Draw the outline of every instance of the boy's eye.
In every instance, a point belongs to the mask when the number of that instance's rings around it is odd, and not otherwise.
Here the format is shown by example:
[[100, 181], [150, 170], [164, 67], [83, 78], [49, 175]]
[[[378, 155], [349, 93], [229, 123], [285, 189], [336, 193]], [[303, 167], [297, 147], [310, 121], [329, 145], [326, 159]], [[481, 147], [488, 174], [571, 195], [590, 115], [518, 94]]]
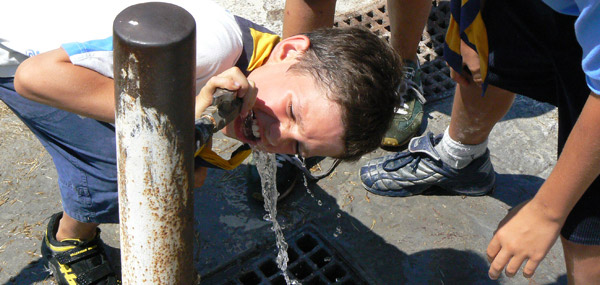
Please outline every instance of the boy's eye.
[[[291, 100], [288, 106], [289, 113], [291, 118], [292, 118], [295, 122], [296, 118], [294, 114], [293, 104]], [[300, 145], [299, 141], [296, 141], [295, 143], [294, 150], [297, 155], [300, 155], [300, 151], [299, 149]]]
[[295, 116], [293, 110], [294, 112], [293, 107], [293, 105], [291, 101], [290, 102], [288, 108], [290, 116], [293, 120], [295, 120]]

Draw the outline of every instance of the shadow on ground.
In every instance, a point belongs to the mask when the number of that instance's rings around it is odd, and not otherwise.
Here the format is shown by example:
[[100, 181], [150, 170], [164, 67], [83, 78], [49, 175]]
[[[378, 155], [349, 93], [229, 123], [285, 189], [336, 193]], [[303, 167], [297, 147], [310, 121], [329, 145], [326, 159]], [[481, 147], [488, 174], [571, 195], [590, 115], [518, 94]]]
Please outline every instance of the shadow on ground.
[[41, 282], [49, 278], [49, 272], [47, 268], [45, 260], [42, 259], [44, 258], [40, 258], [32, 261], [28, 264], [17, 274], [10, 280], [6, 284], [32, 284], [36, 283]]
[[[346, 267], [359, 276], [354, 284], [361, 284], [361, 280], [368, 284], [400, 284], [411, 283], [430, 284], [434, 283], [449, 284], [493, 284], [498, 283], [487, 278], [487, 262], [478, 254], [468, 250], [458, 250], [450, 248], [438, 248], [419, 251], [409, 254], [373, 231], [362, 222], [341, 208], [338, 201], [321, 188], [318, 184], [310, 183], [308, 189], [300, 183], [289, 197], [278, 203], [278, 219], [285, 228], [285, 235], [288, 240], [303, 233], [297, 233], [297, 229], [316, 228], [318, 236], [331, 246], [327, 251], [343, 260], [342, 268]], [[202, 284], [217, 284], [246, 281], [251, 276], [259, 281], [240, 284], [257, 284], [266, 280], [270, 280], [266, 269], [260, 269], [261, 264], [265, 264], [265, 256], [274, 256], [275, 246], [274, 233], [270, 230], [271, 224], [263, 219], [265, 212], [261, 202], [253, 200], [246, 190], [244, 178], [246, 167], [242, 166], [238, 169], [230, 172], [210, 171], [208, 181], [202, 188], [197, 190], [195, 209], [198, 234], [196, 252], [197, 268], [202, 277]], [[321, 273], [317, 267], [299, 270], [294, 267], [308, 266], [294, 260], [288, 268], [296, 278], [301, 277], [306, 281]], [[312, 258], [316, 250], [310, 249], [308, 258]], [[256, 274], [248, 272], [253, 270], [262, 271]], [[334, 279], [323, 281], [334, 283]], [[293, 242], [290, 247], [297, 248]]]
[[[488, 195], [506, 204], [511, 207], [514, 207], [527, 200], [531, 199], [545, 180], [536, 176], [520, 174], [500, 174], [496, 173], [496, 182], [495, 189]], [[437, 187], [432, 187], [432, 189], [425, 192], [423, 195], [428, 196], [461, 196]]]

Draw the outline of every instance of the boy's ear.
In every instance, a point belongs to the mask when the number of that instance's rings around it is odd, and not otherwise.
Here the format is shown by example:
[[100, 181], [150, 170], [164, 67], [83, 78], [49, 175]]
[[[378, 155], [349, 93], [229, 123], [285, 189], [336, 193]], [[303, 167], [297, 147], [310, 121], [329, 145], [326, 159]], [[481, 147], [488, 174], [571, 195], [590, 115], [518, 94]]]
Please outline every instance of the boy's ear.
[[284, 39], [277, 44], [272, 51], [270, 61], [283, 61], [297, 58], [300, 55], [305, 52], [309, 48], [310, 44], [310, 40], [304, 35], [298, 35], [290, 37]]

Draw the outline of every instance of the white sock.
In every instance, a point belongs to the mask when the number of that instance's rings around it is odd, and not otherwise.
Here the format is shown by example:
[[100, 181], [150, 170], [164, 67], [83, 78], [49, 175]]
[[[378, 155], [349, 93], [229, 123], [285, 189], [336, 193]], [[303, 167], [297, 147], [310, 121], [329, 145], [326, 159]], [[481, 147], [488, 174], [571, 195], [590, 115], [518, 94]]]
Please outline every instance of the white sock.
[[441, 141], [434, 147], [440, 156], [442, 161], [454, 168], [461, 169], [467, 166], [471, 162], [485, 153], [487, 148], [488, 140], [476, 145], [467, 145], [453, 140], [450, 136], [447, 128]]

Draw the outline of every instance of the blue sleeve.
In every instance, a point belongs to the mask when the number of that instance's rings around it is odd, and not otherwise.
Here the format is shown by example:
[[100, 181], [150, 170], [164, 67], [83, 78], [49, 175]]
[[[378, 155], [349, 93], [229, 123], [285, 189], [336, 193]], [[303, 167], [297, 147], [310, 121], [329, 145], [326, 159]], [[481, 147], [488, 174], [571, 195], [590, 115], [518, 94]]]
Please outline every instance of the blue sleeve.
[[600, 2], [592, 0], [585, 0], [581, 1], [576, 1], [580, 9], [580, 14], [575, 24], [575, 29], [578, 41], [581, 46], [583, 51], [582, 68], [586, 75], [587, 84], [594, 93], [600, 94]]

